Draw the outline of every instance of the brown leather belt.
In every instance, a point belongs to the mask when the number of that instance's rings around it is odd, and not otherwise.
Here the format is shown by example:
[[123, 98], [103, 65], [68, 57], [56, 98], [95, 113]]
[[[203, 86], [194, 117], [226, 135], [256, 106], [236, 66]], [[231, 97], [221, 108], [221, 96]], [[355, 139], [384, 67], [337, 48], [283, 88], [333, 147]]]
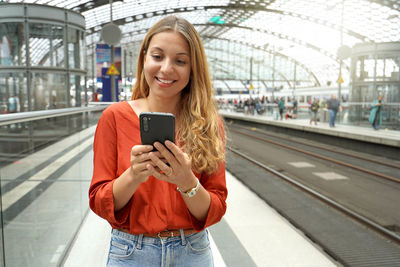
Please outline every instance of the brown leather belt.
[[[151, 234], [147, 233], [143, 234], [143, 236], [148, 237], [174, 237], [179, 236], [181, 235], [180, 230], [166, 230], [155, 234]], [[193, 229], [184, 229], [183, 231], [184, 235], [190, 235], [195, 233], [197, 232]], [[119, 229], [122, 231], [130, 234], [129, 231], [124, 229]]]

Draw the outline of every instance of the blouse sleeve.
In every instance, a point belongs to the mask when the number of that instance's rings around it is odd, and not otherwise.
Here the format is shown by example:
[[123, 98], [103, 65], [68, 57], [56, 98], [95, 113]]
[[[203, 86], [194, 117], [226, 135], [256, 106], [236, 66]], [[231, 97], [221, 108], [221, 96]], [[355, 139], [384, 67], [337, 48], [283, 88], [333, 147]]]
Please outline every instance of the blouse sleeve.
[[99, 120], [95, 134], [93, 148], [94, 154], [93, 175], [89, 191], [89, 205], [93, 212], [106, 220], [111, 224], [117, 227], [120, 227], [128, 221], [129, 213], [131, 205], [131, 201], [128, 202], [126, 206], [117, 212], [114, 209], [113, 184], [117, 175], [117, 136], [115, 114], [113, 113], [111, 108], [107, 108], [103, 113]]
[[201, 178], [203, 187], [208, 191], [210, 195], [211, 201], [207, 216], [203, 222], [199, 221], [188, 211], [190, 215], [191, 220], [194, 230], [200, 231], [220, 221], [225, 213], [227, 207], [226, 202], [227, 194], [228, 194], [226, 186], [225, 177], [225, 163], [221, 163], [220, 167], [216, 172], [204, 179]]

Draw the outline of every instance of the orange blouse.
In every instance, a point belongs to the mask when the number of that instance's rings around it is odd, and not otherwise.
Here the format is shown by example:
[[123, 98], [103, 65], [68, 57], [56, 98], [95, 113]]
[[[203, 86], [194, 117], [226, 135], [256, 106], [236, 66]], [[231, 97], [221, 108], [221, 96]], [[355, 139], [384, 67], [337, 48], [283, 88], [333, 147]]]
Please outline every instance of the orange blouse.
[[146, 233], [155, 234], [166, 229], [186, 229], [191, 228], [200, 231], [207, 227], [220, 221], [226, 210], [227, 189], [225, 179], [225, 163], [222, 163], [217, 171], [210, 175], [194, 173], [204, 188], [210, 193], [211, 201], [207, 217], [203, 222], [197, 220], [189, 211], [181, 195], [177, 190], [175, 185], [164, 181], [158, 180], [152, 176], [145, 182], [139, 185], [129, 202], [119, 211], [114, 211], [113, 183], [130, 165], [130, 149], [135, 145], [141, 144], [140, 135], [139, 118], [128, 102], [121, 102], [109, 106], [103, 113], [99, 120], [95, 135], [93, 148], [94, 154], [94, 169], [89, 194], [89, 206], [96, 214], [105, 219], [111, 224], [112, 228], [128, 230], [131, 234], [141, 234]]

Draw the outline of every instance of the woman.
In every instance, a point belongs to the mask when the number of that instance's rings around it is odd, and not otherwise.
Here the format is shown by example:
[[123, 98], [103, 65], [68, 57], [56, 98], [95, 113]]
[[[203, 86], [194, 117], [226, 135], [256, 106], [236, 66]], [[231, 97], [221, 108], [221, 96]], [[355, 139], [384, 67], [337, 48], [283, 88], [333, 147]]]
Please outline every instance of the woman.
[[313, 120], [315, 124], [316, 126], [317, 124], [317, 119], [318, 111], [320, 106], [319, 105], [319, 100], [316, 98], [314, 98], [313, 102], [310, 107], [311, 113], [310, 125], [312, 125]]
[[[192, 25], [182, 18], [168, 16], [157, 23], [148, 32], [142, 44], [139, 54], [137, 72], [137, 80], [131, 101], [114, 104], [106, 109], [100, 119], [96, 131], [94, 145], [94, 170], [92, 182], [89, 190], [90, 206], [94, 212], [109, 222], [113, 227], [107, 266], [200, 266], [213, 266], [213, 261], [206, 227], [218, 222], [225, 213], [227, 192], [225, 180], [224, 144], [225, 140], [224, 128], [212, 98], [212, 88], [203, 46], [198, 34]], [[138, 115], [143, 111], [171, 113], [175, 115], [176, 144], [166, 140], [165, 145], [157, 142], [153, 145], [157, 151], [152, 152], [153, 146], [141, 145]]]
[[371, 104], [371, 113], [370, 111], [369, 121], [375, 130], [378, 130], [382, 122], [382, 118], [383, 100], [383, 96], [381, 95], [379, 95], [377, 100], [374, 100]]

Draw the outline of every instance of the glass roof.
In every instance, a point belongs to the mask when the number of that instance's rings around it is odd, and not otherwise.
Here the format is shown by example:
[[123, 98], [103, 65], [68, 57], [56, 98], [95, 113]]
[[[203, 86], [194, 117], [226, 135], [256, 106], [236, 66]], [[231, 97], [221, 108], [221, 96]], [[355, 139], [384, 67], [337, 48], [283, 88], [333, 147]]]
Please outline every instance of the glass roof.
[[[113, 0], [113, 22], [119, 25], [123, 33], [121, 45], [127, 49], [138, 49], [136, 43], [140, 43], [148, 29], [163, 16], [174, 14], [185, 18], [195, 25], [203, 39], [215, 82], [224, 91], [229, 91], [233, 88], [245, 87], [249, 80], [257, 80], [259, 84], [269, 87], [280, 85], [284, 87], [303, 86], [324, 85], [328, 82], [336, 83], [339, 73], [339, 60], [336, 53], [342, 45], [352, 47], [359, 42], [400, 42], [400, 0], [264, 0], [205, 0], [201, 1], [187, 0], [148, 1], [140, 0]], [[86, 43], [90, 48], [93, 43], [101, 42], [100, 32], [102, 25], [110, 22], [110, 5], [108, 0], [91, 1], [77, 0], [33, 0], [23, 1], [9, 0], [10, 3], [20, 2], [51, 5], [74, 10], [81, 13], [86, 18]], [[342, 72], [345, 85], [349, 82], [349, 59], [344, 59]]]

